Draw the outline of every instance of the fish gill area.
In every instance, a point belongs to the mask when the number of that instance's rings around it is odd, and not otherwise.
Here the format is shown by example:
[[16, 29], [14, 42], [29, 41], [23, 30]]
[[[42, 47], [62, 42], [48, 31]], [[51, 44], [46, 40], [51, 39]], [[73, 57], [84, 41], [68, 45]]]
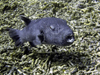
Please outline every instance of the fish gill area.
[[[100, 75], [100, 0], [0, 0], [0, 75]], [[32, 47], [32, 49], [27, 41], [23, 47], [15, 47], [15, 45], [13, 41], [9, 36], [9, 34], [6, 28], [9, 27], [17, 29], [23, 29], [25, 26], [24, 22], [20, 19], [19, 15], [25, 15], [25, 17], [29, 17], [31, 19], [37, 19], [45, 17], [54, 17], [64, 19], [66, 20], [68, 25], [70, 26], [74, 33], [75, 39], [74, 43], [72, 45], [63, 47], [56, 46], [52, 45], [48, 45], [44, 44], [39, 46], [37, 46], [37, 48]]]

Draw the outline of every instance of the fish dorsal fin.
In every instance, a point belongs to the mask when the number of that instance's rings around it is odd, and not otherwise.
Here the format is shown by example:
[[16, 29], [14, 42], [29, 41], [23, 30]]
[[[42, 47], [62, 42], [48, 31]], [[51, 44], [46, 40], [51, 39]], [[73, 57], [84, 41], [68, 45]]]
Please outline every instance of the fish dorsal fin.
[[21, 20], [23, 20], [27, 26], [28, 25], [30, 25], [28, 24], [32, 21], [30, 19], [25, 17], [22, 15], [20, 15]]

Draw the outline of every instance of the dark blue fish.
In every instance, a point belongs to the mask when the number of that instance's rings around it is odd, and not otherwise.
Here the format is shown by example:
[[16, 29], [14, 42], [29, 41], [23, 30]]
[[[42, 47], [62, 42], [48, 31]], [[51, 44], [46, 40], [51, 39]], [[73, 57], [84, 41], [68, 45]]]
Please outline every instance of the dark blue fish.
[[23, 16], [21, 16], [21, 19], [25, 22], [26, 26], [26, 27], [22, 29], [24, 30], [20, 30], [9, 28], [9, 34], [11, 38], [15, 41], [15, 45], [17, 46], [21, 45], [25, 42], [28, 41], [32, 47], [36, 47], [34, 46], [44, 44], [49, 44], [61, 46], [66, 46], [72, 44], [74, 41], [74, 36], [73, 32], [67, 24], [65, 20], [58, 18], [50, 17], [52, 18], [43, 18], [35, 20], [31, 20]]

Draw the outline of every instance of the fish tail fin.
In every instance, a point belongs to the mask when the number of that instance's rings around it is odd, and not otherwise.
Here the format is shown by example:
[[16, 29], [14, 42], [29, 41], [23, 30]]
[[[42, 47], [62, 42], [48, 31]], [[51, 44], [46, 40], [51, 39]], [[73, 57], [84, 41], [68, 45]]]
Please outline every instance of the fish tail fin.
[[15, 29], [11, 28], [7, 28], [7, 29], [9, 32], [10, 37], [12, 38], [15, 43], [16, 46], [19, 46], [23, 44], [23, 43], [20, 36], [20, 30]]

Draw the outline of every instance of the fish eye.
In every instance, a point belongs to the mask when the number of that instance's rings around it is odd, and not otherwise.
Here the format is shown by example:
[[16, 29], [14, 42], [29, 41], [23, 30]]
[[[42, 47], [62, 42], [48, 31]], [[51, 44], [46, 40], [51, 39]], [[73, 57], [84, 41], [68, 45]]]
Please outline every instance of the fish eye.
[[55, 30], [55, 28], [52, 24], [50, 27], [51, 30]]

